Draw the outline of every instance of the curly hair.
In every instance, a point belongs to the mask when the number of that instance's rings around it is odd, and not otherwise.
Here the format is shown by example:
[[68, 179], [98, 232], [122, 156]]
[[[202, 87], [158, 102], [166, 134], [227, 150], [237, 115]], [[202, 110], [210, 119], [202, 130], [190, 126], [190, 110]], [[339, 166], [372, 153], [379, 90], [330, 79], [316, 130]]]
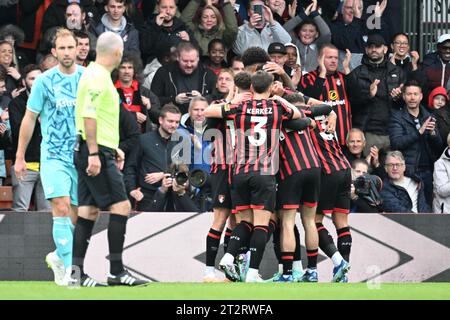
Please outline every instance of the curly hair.
[[267, 52], [263, 49], [259, 47], [251, 47], [246, 50], [245, 51], [242, 56], [242, 61], [245, 67], [250, 66], [256, 64], [264, 64], [267, 62], [271, 61], [270, 57]]

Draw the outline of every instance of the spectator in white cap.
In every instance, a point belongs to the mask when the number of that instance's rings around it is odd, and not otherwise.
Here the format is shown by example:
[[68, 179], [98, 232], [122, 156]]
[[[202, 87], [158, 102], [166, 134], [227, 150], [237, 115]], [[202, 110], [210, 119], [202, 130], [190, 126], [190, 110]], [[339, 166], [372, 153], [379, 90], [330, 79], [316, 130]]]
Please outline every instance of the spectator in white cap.
[[423, 78], [425, 82], [424, 93], [424, 97], [425, 101], [427, 101], [429, 93], [435, 88], [439, 86], [450, 87], [449, 81], [450, 75], [450, 34], [443, 34], [438, 38], [437, 45], [437, 51], [429, 54], [424, 57], [423, 64], [423, 71], [424, 75]]

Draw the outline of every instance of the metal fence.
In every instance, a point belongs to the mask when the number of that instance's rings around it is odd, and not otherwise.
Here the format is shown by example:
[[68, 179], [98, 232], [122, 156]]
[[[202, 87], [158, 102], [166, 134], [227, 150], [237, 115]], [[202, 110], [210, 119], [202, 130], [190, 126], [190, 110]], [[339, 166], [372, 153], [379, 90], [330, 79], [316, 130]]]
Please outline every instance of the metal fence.
[[449, 33], [450, 25], [450, 0], [402, 0], [403, 4], [403, 31], [409, 35], [411, 40], [411, 48], [416, 48], [422, 57], [428, 53], [436, 50], [436, 42], [439, 36], [446, 33]]

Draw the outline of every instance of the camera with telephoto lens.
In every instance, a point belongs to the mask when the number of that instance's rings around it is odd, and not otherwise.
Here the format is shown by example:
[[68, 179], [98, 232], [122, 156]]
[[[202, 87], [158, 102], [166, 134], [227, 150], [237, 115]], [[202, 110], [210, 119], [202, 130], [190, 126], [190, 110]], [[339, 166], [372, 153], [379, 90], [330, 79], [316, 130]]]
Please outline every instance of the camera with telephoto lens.
[[369, 205], [377, 207], [381, 205], [382, 201], [381, 197], [379, 193], [382, 188], [382, 180], [376, 175], [365, 174], [360, 176], [355, 179], [353, 183], [355, 188], [355, 194], [364, 199], [368, 201]]
[[189, 176], [187, 172], [183, 171], [181, 171], [179, 166], [178, 165], [174, 165], [172, 168], [171, 172], [168, 172], [171, 174], [171, 178], [174, 179], [179, 186], [183, 185], [189, 180]]
[[189, 179], [190, 185], [196, 188], [202, 188], [206, 183], [208, 179], [209, 174], [205, 171], [201, 169], [194, 169], [189, 172]]

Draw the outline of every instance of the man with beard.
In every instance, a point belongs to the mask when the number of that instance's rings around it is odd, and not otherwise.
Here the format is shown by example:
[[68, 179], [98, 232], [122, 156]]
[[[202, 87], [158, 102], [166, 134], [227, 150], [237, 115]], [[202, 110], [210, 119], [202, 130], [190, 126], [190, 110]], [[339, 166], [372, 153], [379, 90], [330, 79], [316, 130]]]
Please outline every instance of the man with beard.
[[[345, 141], [347, 134], [351, 127], [351, 114], [350, 103], [347, 97], [347, 86], [344, 74], [338, 71], [338, 50], [333, 44], [324, 44], [319, 51], [318, 59], [319, 65], [318, 69], [310, 72], [303, 77], [301, 82], [302, 92], [307, 96], [318, 99], [332, 106], [333, 110], [337, 115], [337, 121], [336, 134], [341, 147], [345, 146]], [[350, 61], [350, 56], [349, 54], [343, 64], [346, 74], [350, 73], [349, 65]]]
[[53, 238], [57, 249], [47, 255], [46, 262], [52, 269], [55, 275], [55, 282], [59, 285], [68, 285], [72, 263], [73, 225], [76, 221], [78, 200], [77, 187], [78, 182], [77, 175], [73, 160], [76, 137], [75, 124], [75, 99], [78, 87], [78, 83], [84, 68], [75, 63], [77, 41], [72, 32], [61, 27], [57, 32], [52, 54], [58, 59], [58, 65], [46, 71], [35, 80], [27, 103], [27, 109], [20, 128], [14, 172], [18, 180], [22, 181], [26, 178], [27, 170], [27, 164], [25, 160], [25, 153], [34, 131], [38, 118], [41, 126], [42, 142], [41, 146], [40, 171], [46, 199], [51, 199], [53, 219]]
[[[274, 42], [286, 43], [291, 42], [291, 38], [289, 34], [278, 22], [274, 20], [273, 14], [270, 8], [264, 5], [263, 0], [253, 0], [249, 2], [248, 14], [249, 12], [249, 20], [245, 22], [242, 26], [240, 26], [236, 40], [233, 46], [233, 50], [236, 54], [241, 55], [245, 52], [245, 50], [251, 47], [260, 47], [265, 50], [267, 50], [270, 44]], [[258, 12], [254, 12], [257, 7]], [[262, 11], [258, 11], [260, 7]]]
[[[36, 211], [50, 211], [51, 207], [45, 198], [39, 170], [40, 158], [40, 146], [42, 138], [41, 134], [40, 123], [38, 122], [32, 135], [29, 146], [25, 155], [25, 159], [27, 162], [27, 174], [24, 180], [19, 181], [15, 175], [14, 168], [11, 172], [13, 185], [13, 200], [12, 211], [28, 211], [33, 190], [35, 190], [35, 198], [34, 202], [36, 206]], [[19, 136], [20, 125], [25, 114], [27, 101], [31, 91], [34, 80], [42, 73], [37, 65], [27, 65], [23, 71], [24, 78], [22, 79], [22, 83], [26, 90], [22, 91], [20, 95], [13, 99], [9, 104], [9, 119], [11, 127], [13, 153], [16, 153]]]
[[158, 48], [166, 46], [170, 48], [178, 45], [182, 41], [196, 42], [192, 33], [184, 23], [176, 15], [177, 9], [176, 0], [157, 0], [157, 10], [158, 14], [153, 17], [140, 33], [141, 51], [143, 55], [143, 63], [150, 63], [158, 54]]
[[[180, 123], [181, 114], [178, 108], [174, 105], [170, 103], [164, 106], [161, 110], [159, 121], [160, 126], [157, 130], [146, 133], [140, 136], [137, 147], [132, 151], [131, 158], [125, 170], [125, 180], [129, 194], [137, 203], [137, 210], [149, 212], [158, 211], [177, 211], [196, 212], [197, 209], [186, 193], [187, 184], [179, 185], [174, 177], [169, 171], [176, 170], [176, 166], [178, 155], [175, 148], [177, 146], [179, 134], [175, 133]], [[167, 200], [167, 193], [170, 193], [170, 198]], [[186, 171], [184, 168], [179, 171]]]
[[366, 146], [364, 150], [364, 154], [370, 154], [370, 147], [375, 145], [380, 151], [387, 152], [390, 148], [390, 143], [387, 123], [388, 124], [391, 118], [391, 110], [394, 108], [398, 109], [401, 105], [401, 91], [404, 81], [404, 75], [400, 68], [394, 65], [385, 57], [388, 49], [383, 38], [380, 34], [373, 34], [368, 37], [366, 49], [366, 53], [362, 60], [362, 64], [355, 69], [348, 75], [347, 82], [347, 87], [353, 89], [348, 92], [352, 108], [353, 126], [361, 129], [366, 134]]
[[178, 61], [165, 65], [158, 69], [152, 82], [151, 89], [158, 97], [162, 105], [172, 102], [178, 106], [183, 114], [187, 112], [190, 99], [197, 96], [206, 96], [212, 92], [216, 84], [216, 75], [209, 69], [199, 62], [199, 51], [198, 47], [189, 42], [183, 41], [177, 45]]

